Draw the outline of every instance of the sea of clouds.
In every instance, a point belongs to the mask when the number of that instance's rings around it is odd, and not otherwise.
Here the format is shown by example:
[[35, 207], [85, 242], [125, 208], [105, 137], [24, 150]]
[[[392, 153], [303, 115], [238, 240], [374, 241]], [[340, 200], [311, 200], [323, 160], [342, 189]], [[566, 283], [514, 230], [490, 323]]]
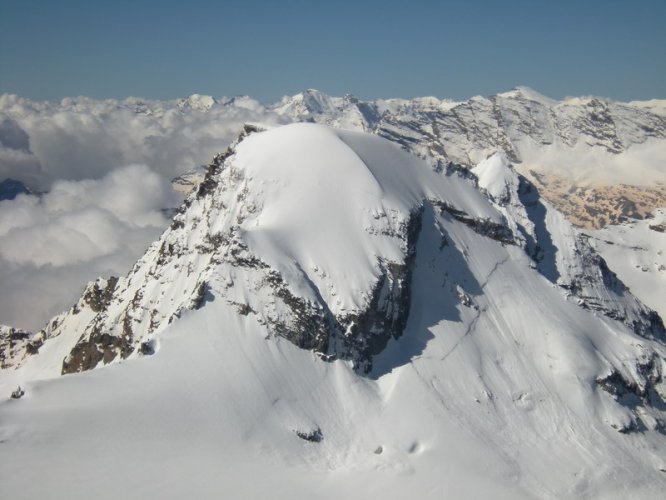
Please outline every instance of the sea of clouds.
[[0, 323], [37, 331], [52, 317], [70, 307], [78, 298], [86, 283], [100, 276], [125, 275], [137, 259], [169, 224], [163, 209], [175, 207], [182, 201], [171, 187], [170, 180], [174, 177], [208, 163], [216, 153], [224, 150], [237, 136], [244, 122], [257, 122], [273, 125], [285, 120], [250, 98], [214, 100], [206, 95], [175, 101], [151, 101], [132, 98], [121, 101], [70, 98], [57, 102], [39, 102], [4, 94], [0, 99], [0, 181], [9, 178], [19, 180], [41, 195], [19, 195], [16, 199], [0, 201]]

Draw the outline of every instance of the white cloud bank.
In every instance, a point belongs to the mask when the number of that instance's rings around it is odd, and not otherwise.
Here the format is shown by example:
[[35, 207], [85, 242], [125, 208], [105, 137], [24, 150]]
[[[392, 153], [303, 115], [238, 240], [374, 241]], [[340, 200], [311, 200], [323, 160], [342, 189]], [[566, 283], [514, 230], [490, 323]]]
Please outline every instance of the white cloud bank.
[[67, 98], [57, 103], [32, 101], [13, 95], [1, 95], [0, 100], [0, 180], [9, 177], [22, 181], [35, 190], [47, 190], [53, 182], [60, 179], [75, 180], [100, 178], [120, 166], [137, 163], [144, 164], [166, 178], [171, 178], [208, 162], [234, 140], [245, 122], [284, 123], [285, 119], [251, 98], [240, 98], [215, 100], [206, 96], [195, 96], [177, 101], [154, 101], [131, 98], [122, 101], [112, 100], [99, 101], [86, 98]]
[[36, 102], [13, 95], [1, 95], [0, 100], [0, 180], [12, 178], [23, 182], [34, 191], [47, 191], [42, 197], [20, 196], [15, 200], [0, 202], [0, 323], [35, 330], [40, 329], [54, 315], [70, 307], [78, 298], [85, 284], [98, 276], [125, 275], [151, 242], [156, 239], [169, 222], [160, 209], [176, 206], [179, 201], [168, 184], [171, 178], [209, 162], [217, 152], [222, 151], [235, 139], [245, 122], [276, 124], [286, 121], [256, 101], [246, 98], [214, 100], [205, 96], [195, 96], [177, 101], [155, 101], [136, 99], [98, 101], [86, 98], [70, 98], [57, 102]]
[[80, 294], [84, 283], [99, 275], [125, 274], [149, 244], [158, 237], [168, 222], [161, 209], [175, 204], [177, 199], [168, 182], [144, 165], [133, 165], [114, 170], [99, 180], [58, 181], [53, 184], [51, 191], [41, 197], [21, 195], [14, 200], [0, 202], [0, 281], [2, 288], [0, 295], [0, 323], [32, 329], [39, 329], [54, 315], [71, 306]]

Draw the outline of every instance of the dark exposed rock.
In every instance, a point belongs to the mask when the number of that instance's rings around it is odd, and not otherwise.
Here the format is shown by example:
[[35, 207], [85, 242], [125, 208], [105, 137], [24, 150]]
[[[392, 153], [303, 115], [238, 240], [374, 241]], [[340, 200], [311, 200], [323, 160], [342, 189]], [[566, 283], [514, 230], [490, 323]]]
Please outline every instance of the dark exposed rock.
[[229, 147], [225, 152], [216, 156], [213, 161], [208, 167], [204, 180], [200, 183], [196, 191], [197, 198], [202, 198], [214, 192], [219, 181], [219, 173], [224, 162], [224, 160], [233, 154], [233, 150]]
[[228, 251], [225, 259], [235, 266], [256, 269], [267, 269], [270, 267], [259, 258], [249, 253], [247, 248], [241, 241], [234, 241], [228, 246]]
[[609, 267], [603, 258], [595, 251], [589, 248], [586, 236], [580, 235], [577, 242], [578, 248], [578, 253], [586, 273], [577, 275], [567, 284], [560, 284], [561, 287], [566, 289], [579, 300], [578, 304], [585, 309], [597, 311], [612, 319], [619, 321], [625, 324], [637, 334], [645, 338], [666, 340], [666, 329], [661, 318], [658, 314], [639, 303], [639, 319], [629, 320], [625, 311], [621, 310], [599, 297], [591, 297], [586, 294], [586, 290], [593, 286], [599, 278], [607, 290], [620, 296], [624, 295], [628, 291], [625, 285]]
[[265, 283], [273, 289], [275, 294], [292, 312], [293, 321], [287, 322], [269, 320], [269, 325], [275, 333], [287, 339], [300, 348], [312, 350], [319, 353], [327, 353], [329, 340], [336, 330], [334, 318], [330, 312], [326, 311], [320, 306], [300, 297], [293, 295], [279, 272], [271, 269], [265, 279]]
[[632, 330], [638, 334], [646, 338], [666, 340], [666, 329], [660, 315], [656, 312], [652, 310], [646, 310], [642, 316], [641, 321], [634, 320], [631, 325]]
[[[220, 172], [226, 159], [234, 154], [234, 149], [232, 144], [226, 151], [215, 156], [215, 157], [209, 166], [203, 181], [199, 185], [197, 189], [197, 198], [202, 198], [213, 193], [218, 185]], [[245, 124], [235, 143], [236, 145], [252, 133], [263, 131], [260, 127], [250, 124]]]
[[442, 170], [442, 167], [436, 168], [437, 171], [444, 171], [446, 175], [456, 175], [469, 181], [476, 187], [478, 186], [478, 178], [470, 169], [458, 164], [451, 162], [447, 162], [445, 167]]
[[[346, 359], [353, 361], [355, 369], [367, 374], [372, 368], [372, 358], [383, 350], [390, 339], [401, 337], [407, 322], [411, 298], [411, 277], [416, 251], [416, 243], [420, 231], [423, 207], [413, 212], [403, 228], [391, 236], [404, 239], [406, 251], [405, 259], [403, 263], [379, 261], [380, 275], [373, 287], [367, 305], [362, 312], [335, 317], [321, 298], [316, 302], [294, 295], [281, 274], [243, 248], [236, 247], [236, 251], [229, 253], [230, 261], [235, 265], [265, 271], [263, 285], [271, 288], [274, 296], [290, 310], [289, 318], [267, 315], [263, 318], [272, 333], [288, 340], [300, 348], [315, 351], [323, 360]], [[258, 314], [247, 304], [239, 304], [241, 314]]]
[[252, 308], [252, 307], [247, 304], [242, 303], [244, 304], [237, 304], [236, 307], [238, 314], [245, 316], [249, 315], [250, 313], [255, 314], [257, 313]]
[[30, 355], [38, 354], [39, 353], [39, 349], [43, 343], [39, 342], [28, 342], [26, 345], [26, 353]]
[[310, 431], [306, 431], [294, 430], [295, 434], [300, 438], [306, 441], [318, 443], [323, 440], [323, 434], [320, 428], [315, 429]]
[[387, 262], [380, 262], [381, 275], [374, 287], [369, 305], [361, 314], [350, 316], [339, 320], [345, 331], [342, 341], [345, 348], [344, 356], [353, 359], [355, 368], [367, 374], [372, 370], [372, 357], [382, 352], [391, 338], [396, 339], [402, 335], [406, 326], [410, 311], [412, 275], [416, 252], [416, 245], [422, 226], [423, 207], [412, 213], [404, 230], [407, 252], [403, 263]]
[[204, 242], [195, 246], [195, 248], [199, 253], [204, 254], [210, 254], [221, 248], [224, 245], [229, 243], [226, 235], [219, 233], [213, 234], [206, 234], [204, 237]]
[[24, 396], [25, 392], [21, 387], [22, 386], [18, 386], [16, 390], [14, 390], [11, 394], [11, 398], [14, 399], [19, 399]]
[[11, 342], [23, 340], [27, 339], [30, 337], [30, 333], [26, 331], [11, 328], [7, 336], [8, 340]]
[[174, 245], [165, 241], [160, 247], [156, 263], [157, 266], [162, 266], [171, 260], [175, 253], [174, 249]]
[[195, 295], [192, 300], [192, 309], [198, 310], [202, 308], [206, 303], [215, 300], [211, 290], [210, 286], [207, 281], [202, 281], [198, 286]]
[[441, 214], [447, 213], [460, 222], [466, 225], [479, 234], [490, 238], [505, 244], [515, 245], [516, 241], [511, 229], [507, 226], [499, 224], [487, 219], [477, 219], [445, 202], [438, 200], [431, 200], [432, 204], [439, 209]]
[[83, 296], [84, 302], [95, 312], [101, 312], [107, 308], [113, 296], [114, 291], [118, 281], [117, 277], [113, 276], [106, 280], [104, 288], [100, 287], [100, 283], [104, 283], [104, 280], [98, 280], [88, 287]]
[[[666, 404], [662, 395], [657, 388], [663, 381], [663, 375], [660, 369], [660, 362], [655, 353], [653, 356], [644, 362], [636, 364], [636, 370], [642, 381], [641, 385], [624, 377], [619, 371], [613, 369], [607, 376], [597, 378], [596, 383], [598, 387], [611, 395], [618, 402], [632, 411], [633, 419], [629, 424], [621, 428], [617, 428], [618, 432], [625, 433], [645, 430], [646, 426], [641, 419], [641, 412], [636, 411], [638, 407], [664, 409]], [[657, 420], [657, 430], [662, 433], [666, 432], [666, 426], [661, 420]]]
[[143, 355], [153, 355], [155, 352], [154, 342], [152, 341], [148, 341], [144, 342], [141, 342], [138, 352]]
[[639, 397], [639, 398], [644, 396], [644, 390], [640, 390], [634, 382], [630, 382], [624, 379], [620, 373], [616, 371], [613, 371], [605, 377], [600, 377], [596, 379], [597, 385], [602, 389], [617, 398], [621, 398], [629, 394], [633, 394]]
[[87, 339], [83, 339], [78, 342], [63, 362], [62, 370], [62, 374], [81, 372], [94, 368], [100, 362], [107, 364], [112, 361], [119, 355], [123, 359], [127, 358], [133, 351], [131, 343], [131, 339], [112, 335], [94, 329]]

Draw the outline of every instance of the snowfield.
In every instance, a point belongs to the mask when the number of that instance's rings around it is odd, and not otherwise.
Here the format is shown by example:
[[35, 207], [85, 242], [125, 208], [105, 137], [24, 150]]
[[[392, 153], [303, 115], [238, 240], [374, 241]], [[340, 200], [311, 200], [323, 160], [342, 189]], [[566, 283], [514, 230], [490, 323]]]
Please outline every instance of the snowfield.
[[[456, 169], [432, 170], [431, 165], [381, 137], [313, 124], [294, 124], [263, 131], [249, 126], [229, 150], [215, 158], [202, 184], [190, 194], [169, 227], [125, 277], [92, 282], [75, 305], [34, 336], [17, 335], [0, 376], [0, 444], [0, 496], [4, 498], [341, 498], [657, 498], [666, 489], [665, 332], [661, 319], [626, 288], [594, 250], [589, 238], [568, 223], [500, 153], [476, 166], [473, 177]], [[8, 398], [18, 384], [26, 390], [23, 398]]]

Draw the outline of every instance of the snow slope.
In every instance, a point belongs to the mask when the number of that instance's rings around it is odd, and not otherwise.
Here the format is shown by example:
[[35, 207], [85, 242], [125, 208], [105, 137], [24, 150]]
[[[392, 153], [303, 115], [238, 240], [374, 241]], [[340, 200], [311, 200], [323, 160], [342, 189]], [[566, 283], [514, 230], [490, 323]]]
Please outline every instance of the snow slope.
[[171, 225], [124, 278], [92, 282], [78, 303], [28, 342], [39, 354], [13, 353], [11, 369], [0, 372], [0, 389], [7, 395], [20, 384], [27, 394], [0, 404], [0, 493], [6, 498], [99, 498], [266, 497], [357, 498], [479, 498], [651, 498], [666, 488], [664, 418], [664, 324], [616, 279], [583, 236], [547, 204], [501, 155], [477, 167], [479, 190], [470, 176], [453, 171], [439, 173], [383, 138], [310, 124], [296, 124], [262, 132], [247, 127], [235, 145], [214, 160], [204, 181], [191, 193]]
[[660, 314], [662, 318], [666, 318], [666, 210], [662, 209], [654, 212], [653, 216], [644, 220], [617, 225], [606, 226], [604, 229], [590, 233], [595, 246], [609, 265], [640, 300]]

